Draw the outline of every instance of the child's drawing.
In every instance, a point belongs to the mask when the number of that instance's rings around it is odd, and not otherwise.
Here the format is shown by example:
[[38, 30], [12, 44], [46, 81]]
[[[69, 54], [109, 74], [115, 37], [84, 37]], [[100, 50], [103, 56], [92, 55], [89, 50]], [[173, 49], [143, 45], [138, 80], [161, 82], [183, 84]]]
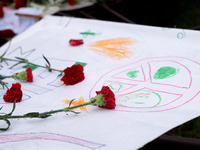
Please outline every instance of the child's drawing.
[[[9, 64], [3, 63], [3, 69], [8, 70], [9, 70], [10, 74], [14, 74], [23, 70], [25, 69], [23, 68], [32, 67], [33, 69], [33, 73], [35, 77], [34, 79], [34, 83], [32, 83], [30, 84], [25, 82], [21, 82], [22, 86], [22, 89], [24, 93], [23, 95], [24, 95], [22, 100], [26, 100], [31, 98], [30, 94], [37, 95], [41, 95], [52, 91], [56, 88], [60, 87], [64, 84], [60, 80], [61, 77], [58, 77], [59, 73], [55, 72], [50, 72], [42, 68], [40, 68], [36, 66], [32, 66], [21, 64], [23, 65], [18, 65], [15, 67], [11, 69], [8, 68], [13, 65], [16, 62], [8, 62]], [[48, 59], [51, 63], [52, 66], [61, 70], [62, 70], [73, 65], [74, 64], [80, 64], [86, 67], [87, 63], [70, 60], [66, 60], [53, 58], [48, 58]], [[27, 54], [31, 55], [34, 51], [28, 51], [24, 52], [22, 48], [20, 48], [12, 51], [12, 53], [8, 51], [10, 55], [15, 55], [21, 57]], [[45, 64], [45, 62], [44, 58], [40, 57], [39, 57], [32, 61], [32, 62], [36, 64]], [[4, 90], [3, 90], [1, 91], [0, 92], [0, 104], [5, 104], [5, 102], [3, 100]], [[16, 80], [12, 79], [10, 80], [14, 81]]]
[[[177, 39], [182, 39], [186, 38], [186, 33], [184, 29], [180, 29], [183, 31], [178, 32], [176, 35]], [[162, 28], [162, 31], [167, 31], [173, 28]]]
[[120, 60], [120, 59], [127, 58], [134, 54], [134, 50], [132, 50], [128, 47], [130, 46], [138, 43], [138, 41], [134, 39], [130, 38], [113, 38], [115, 39], [110, 39], [98, 41], [90, 44], [90, 50], [96, 53], [110, 57], [111, 59], [115, 59]]
[[90, 98], [93, 93], [98, 87], [103, 85], [107, 85], [115, 92], [118, 106], [117, 105], [116, 111], [126, 111], [153, 112], [164, 111], [176, 108], [185, 104], [191, 100], [199, 94], [200, 90], [200, 85], [196, 81], [198, 80], [196, 76], [193, 75], [196, 70], [200, 70], [199, 63], [185, 58], [177, 57], [164, 57], [162, 58], [158, 58], [144, 59], [128, 65], [114, 69], [101, 77], [95, 85], [91, 91]]
[[[198, 41], [199, 32], [180, 29], [161, 28], [103, 21], [63, 17], [46, 16], [38, 23], [5, 45], [0, 48], [1, 55], [7, 50], [6, 57], [11, 58], [20, 57], [28, 60], [32, 63], [45, 66], [48, 62], [41, 56], [44, 55], [51, 64], [51, 67], [59, 70], [50, 72], [44, 68], [28, 64], [20, 64], [11, 69], [8, 69], [17, 62], [6, 61], [0, 63], [0, 67], [1, 75], [10, 75], [24, 70], [30, 66], [33, 71], [33, 83], [27, 83], [9, 78], [4, 79], [10, 87], [13, 82], [18, 82], [22, 85], [23, 97], [22, 103], [16, 103], [16, 108], [15, 115], [31, 112], [43, 112], [75, 106], [89, 101], [104, 85], [109, 87], [115, 93], [116, 99], [116, 108], [112, 110], [106, 110], [102, 108], [94, 107], [85, 107], [75, 110], [78, 113], [68, 113], [56, 114], [48, 119], [37, 119], [11, 120], [12, 125], [8, 131], [0, 135], [0, 149], [26, 149], [30, 145], [35, 147], [31, 149], [74, 149], [86, 149], [109, 150], [124, 149], [128, 150], [138, 149], [147, 143], [182, 123], [199, 116], [200, 92], [200, 58], [198, 55], [199, 46]], [[85, 80], [77, 85], [65, 85], [60, 79], [60, 71], [75, 64], [81, 64], [84, 68]], [[0, 105], [1, 113], [12, 111], [12, 103], [4, 103], [3, 96], [7, 90], [0, 88]], [[83, 39], [85, 44], [73, 48], [69, 43], [70, 39]], [[148, 138], [143, 138], [148, 134]]]

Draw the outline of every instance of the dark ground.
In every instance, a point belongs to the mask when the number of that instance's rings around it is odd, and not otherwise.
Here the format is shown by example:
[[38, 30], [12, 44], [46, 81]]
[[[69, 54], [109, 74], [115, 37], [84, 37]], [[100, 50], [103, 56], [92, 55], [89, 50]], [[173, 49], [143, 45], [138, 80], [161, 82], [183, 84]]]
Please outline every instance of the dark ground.
[[[106, 3], [109, 7], [118, 13], [119, 13], [130, 20], [131, 21], [137, 24], [157, 26], [168, 27], [173, 27], [190, 29], [195, 27], [200, 26], [200, 1], [198, 0], [169, 0], [165, 1], [157, 0], [147, 1], [141, 0], [135, 1], [137, 0], [106, 0], [108, 1], [112, 1]], [[112, 21], [125, 22], [111, 13], [101, 6], [97, 5], [93, 5], [95, 6], [84, 8], [84, 9], [67, 12], [68, 11], [64, 12], [66, 14], [78, 17], [88, 17], [87, 15], [89, 14], [89, 17], [104, 20]]]

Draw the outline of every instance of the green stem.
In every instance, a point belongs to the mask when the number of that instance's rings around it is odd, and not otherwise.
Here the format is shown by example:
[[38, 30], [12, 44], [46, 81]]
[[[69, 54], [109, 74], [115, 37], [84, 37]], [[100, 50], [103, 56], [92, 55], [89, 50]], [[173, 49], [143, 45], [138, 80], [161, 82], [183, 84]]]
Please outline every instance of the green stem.
[[1, 80], [0, 79], [0, 84], [4, 90], [4, 87], [6, 87], [7, 91], [9, 89], [6, 82], [5, 82]]
[[96, 99], [94, 99], [89, 102], [82, 104], [70, 107], [67, 107], [63, 109], [54, 110], [46, 112], [41, 113], [33, 112], [22, 115], [18, 115], [8, 116], [10, 115], [1, 116], [0, 120], [1, 119], [13, 119], [28, 118], [46, 118], [52, 115], [53, 114], [61, 112], [70, 112], [70, 110], [71, 110], [85, 106], [90, 105], [94, 105], [96, 101]]
[[39, 67], [44, 68], [50, 71], [50, 72], [53, 71], [63, 72], [63, 70], [60, 70], [52, 68], [45, 66], [40, 65], [29, 62], [25, 64], [33, 65]]
[[51, 72], [52, 71], [57, 71], [61, 73], [64, 71], [62, 70], [60, 70], [49, 67], [36, 64], [30, 62], [26, 60], [22, 60], [24, 61], [16, 59], [3, 58], [5, 57], [1, 58], [1, 61], [12, 61], [20, 63], [28, 64], [29, 65], [33, 65], [39, 67], [44, 68]]

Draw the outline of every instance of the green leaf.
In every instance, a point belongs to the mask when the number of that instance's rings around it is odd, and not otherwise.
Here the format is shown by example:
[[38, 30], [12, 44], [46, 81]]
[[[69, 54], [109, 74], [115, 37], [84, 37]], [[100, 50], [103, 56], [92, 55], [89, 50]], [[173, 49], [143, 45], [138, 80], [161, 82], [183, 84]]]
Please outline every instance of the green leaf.
[[24, 118], [46, 118], [52, 116], [50, 114], [44, 113], [35, 112], [31, 112], [26, 114], [25, 113]]
[[4, 131], [8, 130], [11, 124], [9, 120], [7, 119], [0, 119], [1, 120], [5, 121], [7, 123], [7, 127], [3, 128], [0, 128], [0, 130]]
[[22, 60], [26, 60], [26, 59], [19, 57], [14, 57], [17, 59]]
[[2, 60], [1, 58], [1, 63], [3, 61], [3, 57], [4, 57], [7, 51], [7, 49], [1, 56]]
[[47, 63], [49, 68], [51, 66], [50, 63], [47, 58], [43, 55], [43, 57]]
[[57, 78], [61, 76], [62, 76], [63, 72], [61, 72], [57, 77]]
[[0, 79], [0, 83], [3, 89], [4, 89], [5, 86], [7, 89], [9, 89], [7, 85], [9, 83], [4, 82], [1, 80]]
[[39, 118], [46, 118], [52, 116], [49, 114], [41, 114], [40, 113]]
[[72, 99], [70, 102], [68, 107], [70, 107], [72, 103], [75, 99]]
[[24, 117], [31, 118], [39, 118], [39, 112], [30, 112], [32, 113], [28, 113], [24, 115]]
[[81, 112], [70, 111], [68, 111], [76, 114], [80, 114]]
[[11, 69], [13, 68], [22, 62], [19, 62], [15, 64], [8, 69]]

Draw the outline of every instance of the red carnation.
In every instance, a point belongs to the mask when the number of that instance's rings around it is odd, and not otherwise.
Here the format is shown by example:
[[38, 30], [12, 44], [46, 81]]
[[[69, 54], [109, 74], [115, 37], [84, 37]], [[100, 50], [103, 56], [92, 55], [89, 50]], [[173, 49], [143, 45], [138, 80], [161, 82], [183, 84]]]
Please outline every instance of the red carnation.
[[4, 16], [3, 6], [4, 5], [0, 4], [0, 18], [3, 18]]
[[73, 6], [74, 4], [75, 6], [75, 0], [69, 0], [69, 2], [68, 0], [69, 4]]
[[71, 39], [69, 42], [70, 45], [73, 46], [78, 46], [83, 44], [83, 40], [82, 39], [74, 40], [76, 39]]
[[116, 105], [115, 102], [115, 96], [112, 90], [107, 86], [103, 86], [101, 90], [102, 91], [96, 91], [96, 94], [99, 95], [99, 94], [103, 94], [104, 99], [105, 103], [105, 107], [104, 105], [98, 107], [109, 109], [114, 109]]
[[84, 80], [85, 78], [83, 70], [83, 66], [79, 64], [75, 65], [74, 65], [70, 67], [67, 67], [64, 71], [64, 75], [61, 79], [61, 81], [65, 82], [64, 83], [64, 84], [69, 85], [73, 85], [80, 82]]
[[15, 34], [12, 30], [8, 29], [0, 31], [0, 38], [6, 39], [7, 38], [11, 38], [15, 36]]
[[14, 101], [19, 102], [22, 100], [22, 95], [21, 84], [17, 83], [16, 84], [12, 84], [12, 87], [9, 89], [8, 89], [6, 93], [3, 97], [4, 101], [7, 102], [13, 103]]
[[25, 81], [29, 82], [33, 82], [32, 68], [30, 67], [26, 69], [25, 72], [27, 73], [26, 76], [27, 80]]
[[26, 3], [25, 5], [25, 0], [15, 0], [15, 9], [22, 8], [20, 7], [25, 7]]

